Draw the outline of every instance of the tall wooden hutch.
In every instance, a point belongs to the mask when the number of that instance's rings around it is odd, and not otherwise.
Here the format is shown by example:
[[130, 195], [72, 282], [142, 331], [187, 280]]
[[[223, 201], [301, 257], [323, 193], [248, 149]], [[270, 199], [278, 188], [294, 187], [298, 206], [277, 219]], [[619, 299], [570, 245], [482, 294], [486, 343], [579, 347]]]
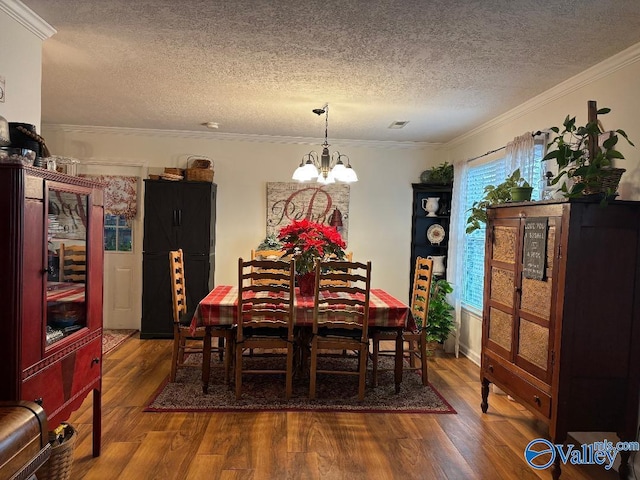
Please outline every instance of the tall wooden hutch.
[[[486, 242], [482, 353], [481, 359], [482, 411], [487, 412], [489, 384], [494, 383], [548, 424], [551, 441], [555, 444], [566, 442], [568, 432], [616, 432], [622, 441], [634, 441], [636, 435], [640, 386], [640, 202], [612, 201], [605, 208], [597, 202], [578, 199], [501, 205], [489, 209]], [[620, 477], [625, 479], [629, 472], [629, 451], [621, 453]], [[560, 460], [557, 454], [552, 470], [554, 479], [560, 477]]]
[[[0, 164], [0, 245], [4, 260], [0, 275], [0, 303], [2, 311], [0, 327], [0, 400], [30, 400], [41, 404], [47, 414], [48, 424], [52, 429], [79, 407], [87, 395], [93, 391], [93, 455], [98, 456], [100, 452], [101, 422], [102, 320], [103, 289], [103, 185], [82, 178], [22, 165]], [[59, 254], [64, 250], [75, 252], [73, 256], [67, 256], [65, 268]], [[67, 267], [75, 271], [73, 276], [65, 277], [63, 272]]]

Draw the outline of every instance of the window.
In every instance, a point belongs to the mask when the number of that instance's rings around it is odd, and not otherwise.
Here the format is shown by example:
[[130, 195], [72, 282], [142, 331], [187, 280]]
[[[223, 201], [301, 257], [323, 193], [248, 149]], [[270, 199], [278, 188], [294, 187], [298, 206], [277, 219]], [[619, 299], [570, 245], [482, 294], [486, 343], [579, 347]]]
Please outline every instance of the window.
[[[462, 302], [467, 307], [481, 311], [483, 303], [485, 235], [486, 229], [484, 226], [470, 234], [465, 234], [463, 242], [463, 252], [464, 272], [462, 286]], [[475, 166], [470, 165], [468, 169], [466, 188], [466, 196], [464, 200], [464, 215], [467, 215], [474, 202], [480, 200], [484, 195], [484, 187], [491, 184], [495, 185], [501, 183], [511, 173], [505, 157], [497, 160]], [[533, 165], [533, 173], [532, 178], [541, 180], [532, 183], [533, 190], [532, 199], [540, 199], [543, 174], [542, 161], [544, 154], [544, 141], [536, 141], [534, 148], [535, 161]]]
[[104, 239], [104, 247], [105, 251], [132, 251], [132, 229], [131, 220], [122, 215], [105, 214]]

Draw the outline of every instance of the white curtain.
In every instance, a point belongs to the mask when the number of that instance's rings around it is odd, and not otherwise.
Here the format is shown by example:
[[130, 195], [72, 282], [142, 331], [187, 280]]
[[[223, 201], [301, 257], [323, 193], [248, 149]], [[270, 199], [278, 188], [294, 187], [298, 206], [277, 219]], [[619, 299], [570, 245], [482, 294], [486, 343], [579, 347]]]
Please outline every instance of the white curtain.
[[531, 132], [526, 132], [520, 136], [516, 137], [506, 145], [506, 162], [507, 172], [511, 173], [519, 167], [521, 176], [533, 187], [538, 185], [540, 178], [534, 178], [534, 166], [537, 161], [534, 156], [534, 138]]
[[451, 218], [449, 243], [448, 276], [451, 280], [453, 291], [450, 295], [451, 304], [455, 307], [455, 318], [456, 326], [454, 334], [454, 352], [457, 358], [459, 354], [459, 341], [461, 321], [461, 311], [462, 289], [464, 269], [463, 255], [464, 253], [464, 238], [466, 226], [466, 220], [467, 216], [464, 210], [464, 200], [466, 196], [466, 192], [468, 165], [466, 160], [453, 161], [454, 167], [454, 175], [453, 192], [451, 210]]
[[[464, 256], [464, 238], [468, 214], [464, 210], [469, 162], [464, 159], [454, 161], [454, 178], [451, 217], [451, 229], [449, 245], [448, 274], [454, 289], [451, 295], [452, 305], [454, 305], [456, 326], [454, 341], [454, 351], [457, 358], [459, 354], [459, 342], [461, 322], [462, 302], [462, 287], [465, 273]], [[535, 162], [540, 161], [535, 159], [534, 153], [534, 138], [531, 132], [526, 132], [520, 136], [515, 138], [506, 145], [505, 161], [506, 159], [505, 171], [509, 174], [519, 167], [521, 175], [531, 186], [535, 186], [539, 179], [535, 178], [534, 171]]]

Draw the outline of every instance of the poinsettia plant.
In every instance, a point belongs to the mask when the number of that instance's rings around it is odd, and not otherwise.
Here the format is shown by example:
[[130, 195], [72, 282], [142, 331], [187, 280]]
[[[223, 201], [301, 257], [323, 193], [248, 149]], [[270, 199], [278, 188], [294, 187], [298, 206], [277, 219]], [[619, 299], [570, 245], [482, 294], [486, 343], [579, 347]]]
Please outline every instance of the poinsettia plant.
[[346, 245], [340, 234], [335, 227], [303, 219], [293, 222], [279, 230], [278, 238], [283, 244], [285, 255], [293, 255], [296, 260], [296, 273], [300, 275], [312, 272], [314, 268], [315, 259], [323, 259], [329, 257], [334, 257], [340, 260], [344, 259], [345, 255], [344, 249]]

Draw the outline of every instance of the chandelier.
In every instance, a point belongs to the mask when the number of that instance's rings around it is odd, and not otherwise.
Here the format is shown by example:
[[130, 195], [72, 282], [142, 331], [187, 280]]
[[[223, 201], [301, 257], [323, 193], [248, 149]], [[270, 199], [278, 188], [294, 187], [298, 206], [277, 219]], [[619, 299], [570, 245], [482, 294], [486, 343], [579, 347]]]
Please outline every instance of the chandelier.
[[310, 181], [317, 179], [317, 183], [328, 184], [334, 183], [337, 181], [350, 183], [358, 180], [357, 176], [350, 164], [348, 156], [340, 153], [336, 151], [331, 155], [328, 148], [328, 103], [321, 108], [311, 110], [319, 116], [325, 113], [325, 136], [322, 153], [320, 156], [314, 151], [304, 155], [302, 161], [293, 174], [292, 179], [302, 182]]

